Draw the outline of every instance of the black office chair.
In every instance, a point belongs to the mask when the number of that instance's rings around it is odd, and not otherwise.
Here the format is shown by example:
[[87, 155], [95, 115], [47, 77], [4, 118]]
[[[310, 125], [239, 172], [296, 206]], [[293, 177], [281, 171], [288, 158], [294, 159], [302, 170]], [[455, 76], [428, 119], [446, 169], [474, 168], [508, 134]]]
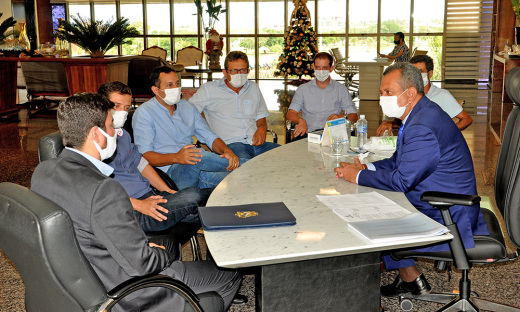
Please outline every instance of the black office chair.
[[[109, 311], [122, 299], [135, 291], [150, 287], [164, 287], [176, 292], [187, 300], [185, 311], [223, 311], [224, 306], [222, 298], [215, 292], [204, 293], [198, 296], [184, 283], [171, 277], [159, 275], [132, 279], [107, 292], [101, 281], [82, 252], [77, 241], [71, 219], [66, 211], [54, 203], [20, 185], [6, 182], [0, 184], [0, 248], [14, 264], [21, 275], [25, 286], [25, 307], [28, 312], [38, 311], [42, 312]], [[113, 310], [121, 310], [116, 306]]]
[[[190, 241], [191, 248], [194, 260], [202, 260], [202, 255], [197, 238], [197, 233], [200, 229], [200, 225], [196, 223], [179, 222], [173, 228], [158, 232], [150, 232], [146, 233], [149, 238], [167, 235], [173, 235], [183, 246], [186, 242]], [[64, 147], [60, 132], [56, 131], [42, 137], [39, 141], [38, 153], [39, 161], [40, 162], [57, 157]], [[161, 177], [171, 189], [177, 190], [177, 187], [167, 174], [160, 170], [155, 168]], [[128, 119], [126, 124], [128, 124]]]
[[481, 199], [477, 196], [468, 196], [437, 192], [426, 192], [422, 195], [421, 199], [441, 211], [444, 222], [454, 236], [453, 240], [449, 242], [450, 251], [442, 252], [418, 252], [411, 250], [396, 251], [391, 256], [396, 259], [413, 258], [427, 258], [436, 260], [436, 266], [440, 269], [444, 269], [446, 263], [452, 263], [463, 272], [459, 284], [459, 294], [435, 293], [418, 296], [405, 295], [400, 297], [402, 310], [410, 311], [413, 305], [410, 299], [415, 299], [448, 304], [439, 311], [476, 311], [480, 309], [492, 311], [520, 311], [520, 309], [511, 307], [498, 303], [491, 302], [475, 296], [470, 289], [469, 270], [473, 264], [483, 264], [504, 262], [518, 259], [518, 248], [520, 248], [520, 117], [520, 68], [515, 68], [508, 73], [506, 80], [506, 88], [510, 98], [514, 101], [515, 106], [509, 115], [503, 136], [498, 159], [495, 180], [495, 192], [496, 204], [504, 219], [507, 235], [517, 250], [510, 255], [507, 254], [506, 248], [497, 218], [489, 209], [482, 209], [490, 232], [490, 236], [474, 236], [475, 248], [465, 249], [457, 227], [453, 222], [448, 208], [454, 205], [462, 205], [471, 206]]
[[150, 88], [149, 81], [150, 74], [152, 73], [153, 69], [159, 66], [171, 66], [164, 60], [159, 57], [144, 55], [134, 56], [129, 62], [128, 69], [128, 85], [132, 91], [132, 98], [135, 104], [136, 99], [139, 99], [139, 102], [142, 102], [153, 97], [154, 95]]

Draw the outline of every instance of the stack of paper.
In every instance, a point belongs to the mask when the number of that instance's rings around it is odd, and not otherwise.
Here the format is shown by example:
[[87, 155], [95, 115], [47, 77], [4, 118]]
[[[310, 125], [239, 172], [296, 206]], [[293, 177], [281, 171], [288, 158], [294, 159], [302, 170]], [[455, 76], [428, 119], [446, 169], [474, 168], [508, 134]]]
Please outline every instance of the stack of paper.
[[446, 227], [419, 212], [411, 212], [382, 195], [376, 192], [368, 192], [370, 193], [350, 194], [346, 195], [326, 196], [317, 195], [318, 199], [328, 206], [335, 213], [348, 223], [349, 227], [356, 233], [372, 242], [383, 242], [407, 239], [440, 235], [450, 232]]
[[419, 212], [415, 212], [403, 217], [391, 219], [387, 219], [357, 222], [352, 222], [348, 223], [349, 227], [362, 236], [372, 242], [386, 242], [398, 240], [434, 236], [441, 235], [449, 232], [449, 230], [444, 226]]

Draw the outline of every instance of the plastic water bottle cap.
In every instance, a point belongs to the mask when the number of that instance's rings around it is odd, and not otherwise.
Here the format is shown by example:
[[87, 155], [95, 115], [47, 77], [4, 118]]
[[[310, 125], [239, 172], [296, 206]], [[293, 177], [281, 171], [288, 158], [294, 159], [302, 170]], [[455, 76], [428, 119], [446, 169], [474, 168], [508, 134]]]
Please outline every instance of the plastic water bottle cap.
[[360, 115], [360, 119], [365, 119], [365, 115]]

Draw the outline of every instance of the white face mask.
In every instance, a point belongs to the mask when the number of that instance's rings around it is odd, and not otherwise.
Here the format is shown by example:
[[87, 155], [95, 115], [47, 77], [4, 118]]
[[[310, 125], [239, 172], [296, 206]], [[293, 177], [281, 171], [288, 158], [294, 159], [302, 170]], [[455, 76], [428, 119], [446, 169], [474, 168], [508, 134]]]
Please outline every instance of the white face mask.
[[248, 74], [234, 74], [236, 75], [231, 75], [231, 80], [229, 81], [232, 86], [236, 88], [242, 87], [247, 81], [249, 79], [247, 78]]
[[116, 134], [113, 135], [115, 136], [110, 136], [106, 133], [100, 128], [98, 126], [98, 128], [101, 132], [107, 139], [107, 146], [105, 149], [101, 149], [99, 145], [95, 140], [94, 142], [95, 146], [98, 151], [100, 155], [101, 160], [104, 160], [110, 158], [114, 153], [116, 149], [117, 145], [117, 141]]
[[421, 73], [422, 78], [424, 86], [425, 88], [429, 83], [428, 73]]
[[158, 89], [165, 92], [165, 97], [163, 98], [159, 96], [163, 101], [167, 104], [171, 106], [179, 102], [180, 101], [181, 93], [181, 87], [177, 87], [177, 88], [166, 89], [164, 90]]
[[380, 96], [380, 105], [382, 109], [384, 114], [389, 117], [400, 118], [404, 113], [406, 109], [406, 107], [409, 103], [402, 107], [399, 106], [397, 101], [400, 96], [405, 93], [408, 89], [404, 90], [399, 96]]
[[315, 74], [316, 79], [320, 81], [321, 82], [325, 82], [323, 81], [327, 80], [330, 75], [330, 71], [328, 70], [315, 70], [314, 74]]
[[128, 112], [126, 111], [117, 111], [113, 109], [111, 111], [113, 118], [113, 127], [117, 129], [122, 128], [124, 125], [126, 121], [128, 114]]

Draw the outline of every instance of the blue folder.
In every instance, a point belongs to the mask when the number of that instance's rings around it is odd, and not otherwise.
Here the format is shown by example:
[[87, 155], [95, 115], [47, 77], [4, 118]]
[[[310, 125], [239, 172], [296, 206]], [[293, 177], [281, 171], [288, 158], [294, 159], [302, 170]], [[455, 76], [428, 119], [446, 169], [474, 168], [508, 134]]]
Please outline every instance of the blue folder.
[[204, 230], [224, 230], [263, 227], [287, 226], [296, 224], [296, 219], [283, 202], [277, 202], [273, 203], [266, 203], [230, 206], [199, 207], [199, 214]]

